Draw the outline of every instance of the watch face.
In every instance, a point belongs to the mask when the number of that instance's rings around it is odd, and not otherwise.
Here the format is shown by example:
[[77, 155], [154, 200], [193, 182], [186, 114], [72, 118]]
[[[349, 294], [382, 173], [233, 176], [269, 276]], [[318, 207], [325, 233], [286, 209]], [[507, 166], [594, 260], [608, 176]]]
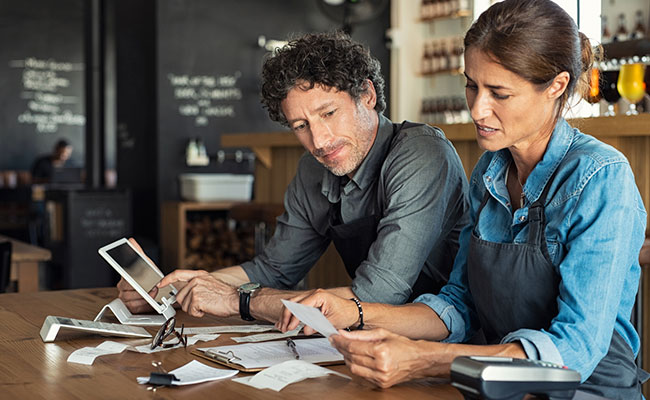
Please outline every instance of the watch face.
[[246, 292], [249, 293], [256, 290], [260, 288], [261, 285], [259, 283], [249, 282], [242, 285], [238, 288], [238, 291], [242, 292]]

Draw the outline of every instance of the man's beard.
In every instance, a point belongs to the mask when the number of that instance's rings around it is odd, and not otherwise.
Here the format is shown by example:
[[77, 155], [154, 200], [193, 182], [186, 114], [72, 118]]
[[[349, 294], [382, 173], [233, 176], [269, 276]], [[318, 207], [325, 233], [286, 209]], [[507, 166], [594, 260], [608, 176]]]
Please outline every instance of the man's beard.
[[[336, 176], [344, 176], [356, 170], [362, 162], [365, 156], [360, 150], [359, 147], [353, 145], [349, 142], [344, 140], [326, 148], [314, 150], [312, 154], [316, 159], [321, 164]], [[348, 155], [342, 160], [329, 162], [325, 161], [324, 157], [333, 151], [342, 147], [347, 147]]]

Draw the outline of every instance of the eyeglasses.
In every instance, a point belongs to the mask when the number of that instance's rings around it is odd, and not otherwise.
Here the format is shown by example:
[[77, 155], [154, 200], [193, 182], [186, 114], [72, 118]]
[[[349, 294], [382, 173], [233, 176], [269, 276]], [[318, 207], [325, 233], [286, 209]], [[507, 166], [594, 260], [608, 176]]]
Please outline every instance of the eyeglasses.
[[[187, 346], [187, 336], [183, 334], [184, 328], [184, 324], [181, 325], [180, 333], [175, 330], [175, 317], [171, 317], [164, 323], [154, 337], [151, 346], [152, 350], [159, 346], [163, 348], [170, 348], [182, 343], [184, 348], [188, 347]], [[174, 342], [164, 342], [164, 340], [173, 334], [174, 334], [178, 340]]]

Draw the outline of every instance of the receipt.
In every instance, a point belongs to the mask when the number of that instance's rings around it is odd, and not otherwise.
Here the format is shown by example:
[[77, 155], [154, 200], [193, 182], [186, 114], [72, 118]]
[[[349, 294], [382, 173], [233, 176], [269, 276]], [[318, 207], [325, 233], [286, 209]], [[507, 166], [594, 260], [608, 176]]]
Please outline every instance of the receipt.
[[302, 322], [306, 325], [309, 326], [324, 336], [328, 337], [333, 334], [337, 334], [337, 330], [321, 312], [319, 309], [301, 304], [289, 301], [283, 299], [282, 302], [288, 310]]
[[106, 341], [96, 347], [85, 347], [77, 350], [70, 354], [67, 361], [73, 363], [77, 363], [87, 365], [92, 365], [97, 357], [110, 354], [116, 354], [120, 353], [131, 346], [128, 345], [111, 341]]
[[[97, 357], [105, 355], [120, 353], [126, 349], [130, 351], [148, 354], [171, 350], [182, 347], [182, 343], [179, 343], [175, 346], [167, 348], [160, 346], [152, 350], [150, 344], [136, 346], [110, 341], [106, 341], [96, 347], [85, 347], [77, 350], [70, 354], [67, 361], [73, 363], [77, 363], [87, 365], [92, 365]], [[214, 340], [220, 336], [219, 334], [203, 334], [201, 335], [188, 336], [188, 346], [196, 344], [199, 341], [210, 341]]]
[[344, 378], [351, 379], [349, 376], [302, 360], [291, 360], [275, 365], [264, 370], [251, 377], [234, 378], [233, 381], [260, 389], [271, 389], [277, 391], [281, 390], [288, 385], [294, 383], [310, 378], [314, 378], [333, 374]]

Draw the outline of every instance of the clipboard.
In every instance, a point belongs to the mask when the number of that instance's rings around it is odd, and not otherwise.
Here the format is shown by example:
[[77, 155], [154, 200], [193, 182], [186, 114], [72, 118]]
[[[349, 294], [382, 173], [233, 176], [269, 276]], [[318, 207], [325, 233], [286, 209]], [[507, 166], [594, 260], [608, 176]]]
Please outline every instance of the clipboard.
[[[261, 365], [253, 367], [247, 367], [245, 361], [237, 355], [237, 349], [246, 349], [251, 352], [256, 347], [268, 348], [269, 347], [286, 346], [285, 341], [271, 341], [267, 342], [248, 343], [229, 346], [219, 346], [211, 348], [197, 349], [191, 351], [192, 354], [197, 356], [230, 368], [236, 369], [243, 372], [257, 372], [271, 366], [285, 361], [296, 360], [294, 355], [287, 346], [286, 356], [283, 354], [279, 357], [269, 360]], [[314, 354], [310, 353], [300, 359], [319, 365], [323, 366], [344, 364], [343, 356], [333, 349], [321, 354]], [[321, 341], [324, 339], [299, 339], [294, 341], [304, 346], [307, 341]], [[333, 355], [332, 350], [338, 354], [338, 356]]]

